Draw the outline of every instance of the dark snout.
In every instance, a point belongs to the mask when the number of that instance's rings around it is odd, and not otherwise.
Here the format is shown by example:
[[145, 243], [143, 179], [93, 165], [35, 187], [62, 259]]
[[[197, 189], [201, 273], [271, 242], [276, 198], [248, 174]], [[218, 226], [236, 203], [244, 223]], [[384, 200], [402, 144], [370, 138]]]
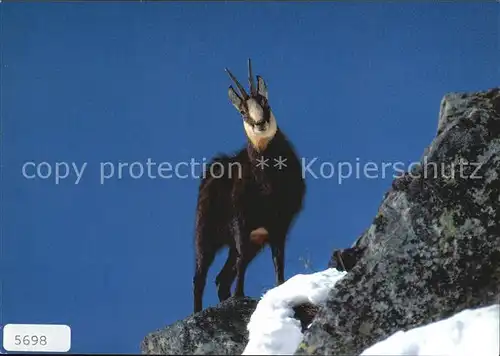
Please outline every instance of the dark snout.
[[255, 123], [256, 128], [260, 131], [264, 131], [266, 126], [266, 122], [264, 121], [262, 121], [260, 122], [256, 124]]

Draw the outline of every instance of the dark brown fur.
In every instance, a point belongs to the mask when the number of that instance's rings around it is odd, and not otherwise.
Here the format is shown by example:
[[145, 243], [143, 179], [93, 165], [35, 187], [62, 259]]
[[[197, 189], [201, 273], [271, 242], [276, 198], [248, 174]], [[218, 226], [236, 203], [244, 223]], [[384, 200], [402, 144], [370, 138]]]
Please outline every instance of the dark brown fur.
[[[217, 162], [212, 169], [208, 168], [200, 185], [196, 215], [196, 258], [195, 275], [193, 280], [194, 294], [194, 312], [202, 311], [203, 294], [208, 270], [218, 252], [224, 247], [229, 247], [229, 254], [226, 262], [216, 279], [219, 300], [223, 301], [230, 297], [232, 285], [236, 277], [235, 297], [244, 297], [244, 277], [247, 266], [266, 244], [270, 244], [275, 271], [276, 284], [284, 283], [284, 258], [286, 237], [296, 215], [301, 211], [306, 188], [302, 173], [302, 167], [293, 147], [282, 132], [278, 129], [277, 133], [263, 152], [258, 152], [249, 141], [247, 146], [232, 156], [219, 156], [212, 161], [211, 165]], [[259, 228], [266, 228], [268, 236], [250, 239], [251, 232]], [[268, 167], [261, 169], [257, 164], [260, 157], [268, 158]], [[281, 156], [287, 166], [280, 169], [274, 165]]]

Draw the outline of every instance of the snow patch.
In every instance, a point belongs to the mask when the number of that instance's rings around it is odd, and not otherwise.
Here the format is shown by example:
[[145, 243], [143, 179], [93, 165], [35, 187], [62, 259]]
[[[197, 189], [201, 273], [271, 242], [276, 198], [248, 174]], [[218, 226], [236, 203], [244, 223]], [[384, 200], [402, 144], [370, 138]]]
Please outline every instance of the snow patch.
[[[430, 355], [451, 356], [469, 356], [473, 355], [498, 356], [500, 348], [500, 303], [490, 306], [481, 308], [464, 310], [448, 318], [426, 325], [405, 331], [400, 331], [366, 349], [360, 356], [379, 355], [397, 355], [426, 356]], [[322, 305], [327, 299], [329, 292], [346, 274], [333, 268], [307, 275], [301, 274], [294, 276], [283, 284], [266, 292], [258, 304], [247, 326], [249, 333], [249, 340], [242, 355], [289, 355], [294, 354], [303, 339], [300, 321], [294, 318], [293, 307], [308, 302], [315, 305]]]
[[426, 325], [405, 331], [399, 331], [382, 341], [365, 350], [360, 356], [377, 355], [400, 355], [423, 356], [431, 355], [450, 356], [469, 356], [473, 355], [498, 356], [500, 348], [500, 304], [476, 309], [467, 309], [456, 314], [451, 317]]
[[242, 355], [293, 355], [303, 338], [300, 321], [293, 317], [294, 313], [292, 308], [301, 304], [308, 302], [314, 305], [320, 305], [325, 302], [329, 292], [334, 286], [336, 282], [343, 278], [346, 273], [332, 268], [323, 271], [307, 275], [301, 274], [294, 276], [281, 285], [267, 291], [259, 302], [247, 326], [249, 333], [249, 341]]

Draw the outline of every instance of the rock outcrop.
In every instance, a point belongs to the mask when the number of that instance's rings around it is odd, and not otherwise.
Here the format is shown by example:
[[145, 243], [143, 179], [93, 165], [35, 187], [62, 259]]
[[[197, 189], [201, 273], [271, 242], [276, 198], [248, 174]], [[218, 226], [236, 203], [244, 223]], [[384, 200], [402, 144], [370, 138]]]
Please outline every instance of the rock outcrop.
[[[141, 345], [141, 353], [146, 354], [179, 355], [241, 355], [248, 341], [247, 325], [257, 305], [258, 300], [246, 297], [241, 299], [231, 298], [214, 307], [210, 307], [183, 320], [177, 322], [161, 330], [156, 331], [146, 336]], [[310, 303], [305, 303], [294, 308], [294, 317], [300, 320], [303, 332], [312, 321], [317, 312], [318, 308]]]
[[149, 334], [143, 341], [141, 345], [141, 353], [146, 354], [183, 355], [241, 355], [248, 341], [248, 332], [246, 328], [251, 316], [257, 305], [257, 300], [249, 298], [239, 299], [230, 298], [216, 306], [207, 308], [200, 312], [192, 315], [165, 328]]
[[337, 283], [326, 304], [318, 313], [312, 325], [306, 332], [297, 354], [322, 355], [358, 355], [365, 349], [399, 331], [424, 325], [450, 316], [464, 309], [490, 305], [499, 302], [500, 282], [500, 88], [484, 92], [467, 94], [449, 94], [442, 99], [437, 135], [422, 157], [421, 165], [393, 182], [392, 187], [386, 195], [372, 224], [350, 249], [334, 252], [330, 266], [348, 270], [346, 277]]
[[[358, 355], [369, 347], [400, 330], [407, 330], [446, 318], [462, 310], [499, 303], [500, 281], [500, 87], [485, 92], [447, 95], [443, 98], [436, 137], [425, 152], [418, 167], [395, 180], [387, 193], [371, 226], [347, 249], [334, 252], [329, 266], [350, 272], [337, 283], [322, 307], [302, 306], [295, 309], [296, 315], [302, 322], [304, 338], [296, 353], [302, 355]], [[257, 304], [257, 300], [246, 298], [238, 300], [230, 299], [147, 336], [141, 346], [142, 352], [149, 354], [242, 354], [248, 340], [247, 324]], [[311, 328], [306, 327], [314, 317]]]

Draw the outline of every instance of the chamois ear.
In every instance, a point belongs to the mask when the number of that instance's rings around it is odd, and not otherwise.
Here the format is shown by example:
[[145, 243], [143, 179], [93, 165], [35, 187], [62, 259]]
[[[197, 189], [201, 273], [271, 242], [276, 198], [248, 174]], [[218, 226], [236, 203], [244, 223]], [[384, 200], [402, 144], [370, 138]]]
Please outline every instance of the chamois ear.
[[257, 76], [257, 89], [258, 93], [268, 99], [268, 90], [267, 85], [264, 80], [261, 76]]
[[230, 86], [228, 90], [228, 95], [231, 102], [235, 108], [239, 111], [241, 111], [242, 105], [242, 100], [241, 98], [236, 92], [232, 86]]

